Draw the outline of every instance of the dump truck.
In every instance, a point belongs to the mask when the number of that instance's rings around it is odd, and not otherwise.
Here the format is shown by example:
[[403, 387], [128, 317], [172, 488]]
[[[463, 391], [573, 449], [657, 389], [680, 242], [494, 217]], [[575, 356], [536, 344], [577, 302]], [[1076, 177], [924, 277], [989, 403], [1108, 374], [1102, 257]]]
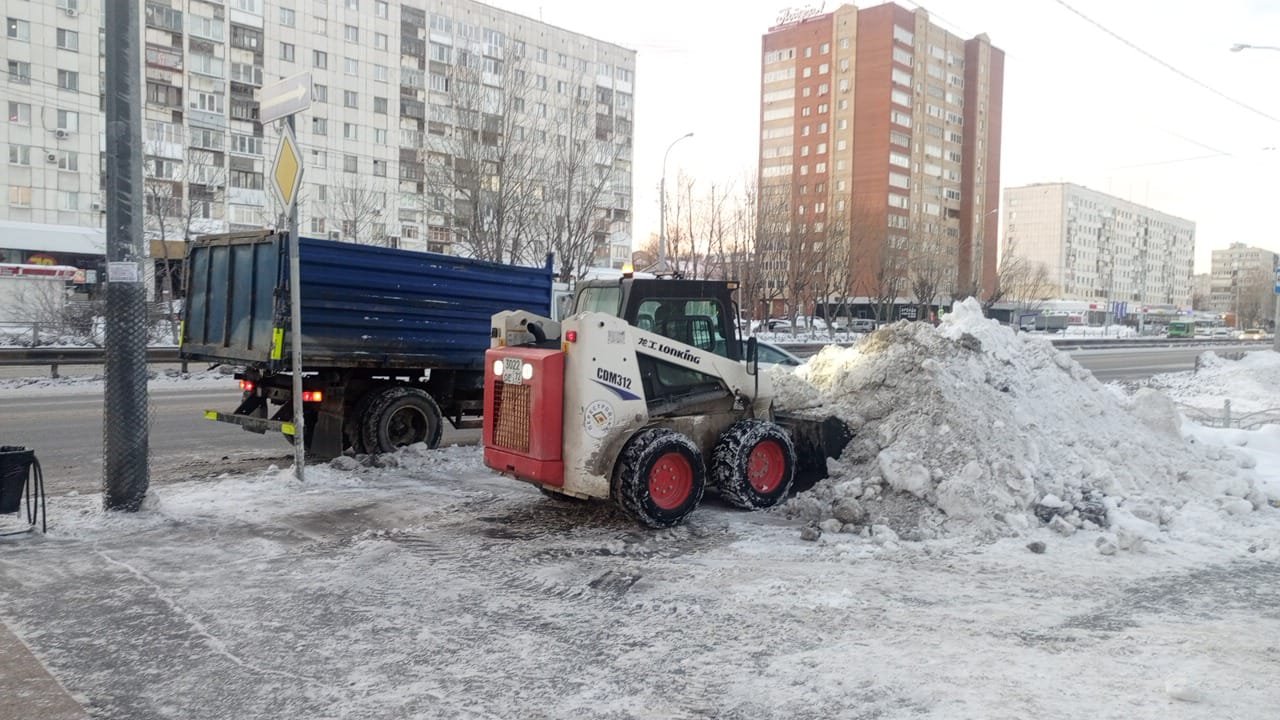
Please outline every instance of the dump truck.
[[[523, 267], [428, 253], [302, 237], [299, 241], [304, 428], [306, 452], [321, 460], [347, 452], [377, 453], [420, 442], [433, 447], [439, 443], [445, 420], [457, 428], [479, 427], [483, 398], [483, 364], [493, 313], [516, 309], [545, 316], [552, 312], [553, 273], [549, 256], [544, 267]], [[280, 432], [292, 441], [293, 422], [288, 235], [281, 232], [258, 231], [205, 236], [191, 243], [185, 263], [187, 298], [183, 308], [180, 354], [185, 361], [235, 366], [243, 398], [235, 409], [207, 410], [204, 417], [258, 433]]]
[[732, 281], [627, 278], [581, 283], [577, 289], [573, 314], [561, 322], [526, 311], [500, 312], [493, 317], [491, 347], [486, 354], [483, 449], [486, 466], [538, 486], [544, 494], [581, 499], [611, 499], [641, 524], [656, 528], [674, 526], [694, 511], [709, 488], [731, 505], [748, 509], [768, 508], [785, 500], [799, 471], [811, 466], [825, 472], [825, 458], [838, 456], [851, 437], [847, 427], [835, 418], [786, 417], [774, 411], [772, 383], [760, 371], [755, 338], [739, 341]]

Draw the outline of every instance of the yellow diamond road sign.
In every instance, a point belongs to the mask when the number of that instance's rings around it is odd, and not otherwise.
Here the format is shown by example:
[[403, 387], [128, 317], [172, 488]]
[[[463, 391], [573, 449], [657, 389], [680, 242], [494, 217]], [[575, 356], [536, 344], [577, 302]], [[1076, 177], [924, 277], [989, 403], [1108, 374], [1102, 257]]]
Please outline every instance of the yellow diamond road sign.
[[285, 212], [288, 213], [296, 202], [303, 175], [302, 159], [297, 147], [292, 130], [286, 125], [281, 136], [270, 175], [271, 185]]

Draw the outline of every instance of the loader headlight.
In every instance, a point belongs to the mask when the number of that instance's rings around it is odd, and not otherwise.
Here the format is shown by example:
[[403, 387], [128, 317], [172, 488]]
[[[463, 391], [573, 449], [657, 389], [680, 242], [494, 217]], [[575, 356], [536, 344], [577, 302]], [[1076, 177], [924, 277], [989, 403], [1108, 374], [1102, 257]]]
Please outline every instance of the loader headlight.
[[503, 360], [495, 360], [493, 366], [493, 370], [495, 375], [500, 376], [503, 374]]
[[521, 377], [526, 381], [532, 380], [533, 375], [533, 365], [529, 363], [524, 363], [521, 368]]

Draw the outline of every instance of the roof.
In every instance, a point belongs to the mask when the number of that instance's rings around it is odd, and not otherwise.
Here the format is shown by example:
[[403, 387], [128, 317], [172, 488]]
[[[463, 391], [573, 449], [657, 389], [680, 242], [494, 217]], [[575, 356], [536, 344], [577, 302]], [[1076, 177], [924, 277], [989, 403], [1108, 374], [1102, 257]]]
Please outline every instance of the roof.
[[0, 248], [89, 255], [104, 255], [106, 247], [106, 235], [103, 229], [75, 226], [29, 223], [0, 220]]

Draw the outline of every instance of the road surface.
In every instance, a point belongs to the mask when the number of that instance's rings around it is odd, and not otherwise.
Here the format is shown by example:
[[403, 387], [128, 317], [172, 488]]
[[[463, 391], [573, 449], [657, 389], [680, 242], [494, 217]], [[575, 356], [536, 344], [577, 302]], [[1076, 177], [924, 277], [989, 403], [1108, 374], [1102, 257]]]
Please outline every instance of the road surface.
[[1270, 349], [1269, 344], [1259, 343], [1244, 343], [1239, 345], [1207, 347], [1177, 347], [1098, 349], [1078, 350], [1070, 353], [1075, 360], [1088, 369], [1102, 382], [1122, 380], [1140, 380], [1158, 374], [1192, 370], [1197, 357], [1209, 349], [1221, 355], [1233, 356], [1240, 353]]

